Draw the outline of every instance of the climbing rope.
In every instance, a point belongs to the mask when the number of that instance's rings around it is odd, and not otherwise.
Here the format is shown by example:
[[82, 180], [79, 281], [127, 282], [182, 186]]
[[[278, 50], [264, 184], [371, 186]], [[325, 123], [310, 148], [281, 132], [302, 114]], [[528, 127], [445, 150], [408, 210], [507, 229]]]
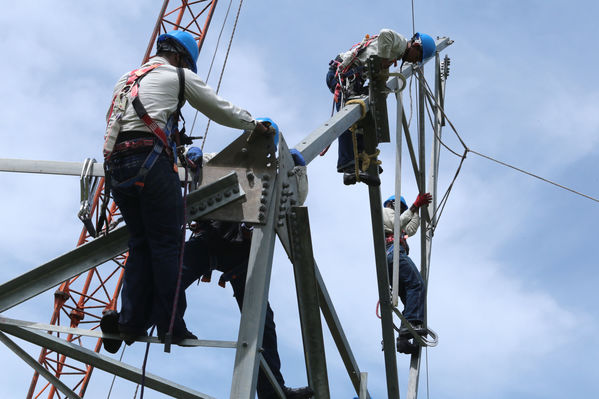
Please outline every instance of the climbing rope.
[[[216, 94], [220, 93], [219, 92], [228, 58], [232, 44], [237, 25], [239, 19], [241, 8], [243, 4], [243, 0], [240, 0], [239, 6], [237, 12], [233, 28], [227, 49], [220, 75], [216, 90]], [[201, 147], [202, 151], [204, 150], [204, 146], [207, 138], [208, 132], [210, 126], [211, 120], [209, 119], [207, 123]]]
[[[111, 394], [116, 378], [116, 374], [114, 374], [113, 377], [109, 390], [107, 397], [107, 399], [110, 399]], [[126, 348], [126, 345], [124, 345], [122, 350], [121, 353], [119, 360], [121, 362], [123, 358], [124, 353]]]

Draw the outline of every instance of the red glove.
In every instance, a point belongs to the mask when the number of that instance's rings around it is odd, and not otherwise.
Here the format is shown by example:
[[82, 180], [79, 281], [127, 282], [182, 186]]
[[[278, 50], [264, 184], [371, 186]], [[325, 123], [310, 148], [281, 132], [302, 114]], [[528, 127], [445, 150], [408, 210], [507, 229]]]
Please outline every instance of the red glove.
[[426, 193], [422, 194], [422, 193], [417, 196], [417, 197], [413, 205], [416, 208], [422, 207], [421, 206], [430, 204], [432, 200], [432, 196], [430, 193]]

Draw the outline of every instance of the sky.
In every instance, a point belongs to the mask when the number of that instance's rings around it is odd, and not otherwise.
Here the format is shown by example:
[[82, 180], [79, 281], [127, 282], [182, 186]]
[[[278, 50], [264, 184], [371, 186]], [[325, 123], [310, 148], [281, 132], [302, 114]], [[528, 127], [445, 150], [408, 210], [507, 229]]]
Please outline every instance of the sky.
[[[420, 379], [420, 397], [462, 399], [595, 397], [599, 392], [599, 313], [595, 288], [599, 283], [595, 222], [599, 216], [599, 204], [469, 153], [453, 188], [433, 238], [428, 300], [428, 323], [439, 335], [439, 346], [425, 350]], [[599, 57], [595, 40], [599, 5], [590, 1], [442, 1], [414, 1], [414, 29], [435, 36], [448, 36], [455, 42], [441, 54], [452, 57], [444, 111], [470, 148], [597, 198], [599, 194], [596, 166], [599, 155], [599, 92], [595, 70]], [[0, 45], [6, 60], [0, 64], [3, 92], [0, 110], [2, 147], [0, 157], [80, 162], [89, 156], [100, 160], [105, 117], [115, 80], [141, 62], [162, 1], [43, 2], [36, 0], [28, 2], [6, 2], [0, 23], [4, 27]], [[411, 1], [352, 1], [304, 2], [268, 1], [244, 2], [219, 93], [256, 116], [269, 116], [278, 123], [288, 144], [294, 146], [330, 117], [331, 96], [324, 82], [329, 60], [369, 34], [389, 27], [409, 37], [413, 33]], [[368, 372], [369, 391], [374, 398], [386, 397], [380, 322], [375, 315], [377, 291], [367, 186], [345, 186], [335, 170], [337, 146], [333, 144], [329, 153], [308, 165], [310, 191], [307, 201], [315, 257], [361, 371]], [[80, 234], [78, 177], [0, 173], [0, 283], [11, 279], [72, 249]], [[234, 352], [228, 349], [176, 348], [167, 356], [158, 345], [150, 350], [148, 371], [221, 399], [229, 396]], [[306, 380], [292, 266], [277, 243], [269, 299], [275, 313], [283, 374], [288, 386], [304, 386]], [[231, 290], [204, 283], [188, 290], [187, 325], [199, 338], [236, 340], [239, 316]], [[7, 398], [25, 398], [33, 371], [6, 347], [0, 344], [0, 393]], [[352, 398], [355, 394], [333, 342], [325, 327], [327, 364], [332, 398]], [[7, 317], [47, 323], [52, 313], [53, 294], [51, 290], [4, 313]], [[219, 3], [197, 71], [205, 79], [228, 2]], [[394, 143], [381, 145], [383, 198], [394, 192]], [[220, 151], [242, 132], [211, 124], [205, 151]], [[445, 193], [460, 161], [456, 156], [442, 150], [438, 194]], [[85, 397], [105, 398], [113, 376], [96, 369]], [[402, 193], [410, 204], [418, 194], [405, 147], [402, 168]], [[233, 23], [228, 20], [209, 84], [215, 88]], [[409, 358], [398, 353], [399, 382], [402, 398], [407, 390]], [[141, 368], [144, 346], [136, 344], [127, 349], [122, 360]], [[137, 386], [117, 378], [111, 397], [133, 397]], [[448, 125], [442, 135], [450, 148], [461, 149]], [[419, 238], [410, 239], [412, 259], [420, 265]], [[192, 134], [202, 135], [207, 122], [199, 115]], [[36, 359], [40, 348], [14, 338]], [[195, 113], [188, 105], [184, 112], [190, 130]], [[146, 389], [145, 398], [164, 398], [162, 394]], [[411, 101], [407, 90], [403, 97], [408, 115]], [[426, 66], [428, 81], [432, 83], [432, 67]], [[432, 132], [427, 130], [427, 160]]]

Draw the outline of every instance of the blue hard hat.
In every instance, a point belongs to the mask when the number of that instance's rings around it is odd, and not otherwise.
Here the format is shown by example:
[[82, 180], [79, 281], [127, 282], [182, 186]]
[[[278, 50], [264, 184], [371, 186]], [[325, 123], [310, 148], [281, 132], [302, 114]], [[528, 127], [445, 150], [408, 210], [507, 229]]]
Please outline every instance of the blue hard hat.
[[[392, 201], [394, 202], [396, 198], [395, 195], [391, 195], [383, 204], [383, 206], [386, 207], [388, 203], [392, 202]], [[403, 196], [401, 196], [400, 199], [401, 204], [405, 206], [407, 209], [407, 204]]]
[[157, 45], [169, 39], [175, 40], [179, 44], [186, 50], [188, 58], [188, 63], [191, 70], [195, 73], [197, 73], [197, 62], [199, 54], [199, 50], [197, 42], [191, 34], [187, 32], [179, 30], [176, 30], [160, 35], [157, 40]]
[[277, 124], [270, 118], [264, 117], [260, 117], [262, 118], [256, 118], [256, 121], [267, 124], [269, 126], [273, 127], [275, 131], [274, 142], [275, 147], [275, 151], [277, 150], [279, 141], [279, 129]]
[[420, 41], [422, 48], [422, 57], [421, 62], [433, 56], [436, 50], [436, 46], [435, 41], [432, 37], [428, 35], [423, 33], [417, 32], [415, 38]]

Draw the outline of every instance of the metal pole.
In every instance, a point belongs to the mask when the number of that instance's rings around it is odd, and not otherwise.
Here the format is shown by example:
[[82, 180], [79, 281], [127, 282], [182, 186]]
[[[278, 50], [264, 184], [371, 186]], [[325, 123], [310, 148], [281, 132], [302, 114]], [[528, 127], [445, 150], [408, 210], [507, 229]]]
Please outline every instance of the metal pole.
[[[395, 194], [396, 202], [394, 226], [394, 243], [399, 243], [401, 234], [400, 220], [401, 208], [400, 204], [401, 192], [401, 173], [402, 151], [402, 127], [403, 111], [402, 96], [401, 92], [396, 92], [396, 99], [397, 103], [396, 112], [396, 151], [395, 174]], [[399, 261], [400, 245], [394, 245], [393, 254], [392, 294], [392, 306], [397, 307], [399, 303]]]
[[275, 211], [279, 198], [280, 188], [277, 184], [276, 201], [273, 201], [269, 207], [265, 225], [256, 227], [253, 232], [249, 259], [245, 292], [240, 324], [230, 397], [232, 399], [249, 399], [255, 397], [258, 373], [259, 357], [259, 350], [262, 344], [267, 303], [275, 239]]
[[325, 352], [320, 314], [318, 295], [314, 295], [318, 290], [315, 274], [315, 269], [307, 207], [291, 207], [288, 222], [289, 234], [292, 250], [292, 256], [302, 334], [308, 381], [310, 386], [315, 391], [315, 397], [322, 399], [330, 398]]

